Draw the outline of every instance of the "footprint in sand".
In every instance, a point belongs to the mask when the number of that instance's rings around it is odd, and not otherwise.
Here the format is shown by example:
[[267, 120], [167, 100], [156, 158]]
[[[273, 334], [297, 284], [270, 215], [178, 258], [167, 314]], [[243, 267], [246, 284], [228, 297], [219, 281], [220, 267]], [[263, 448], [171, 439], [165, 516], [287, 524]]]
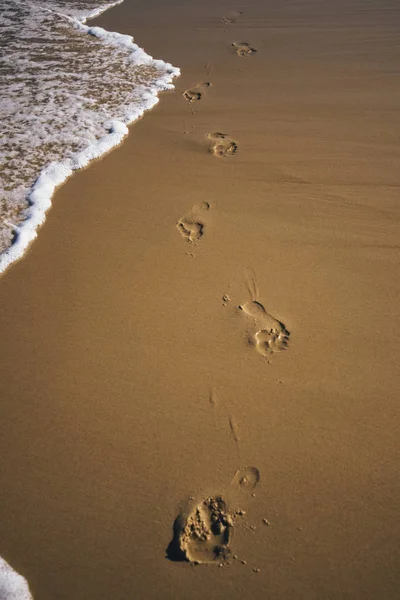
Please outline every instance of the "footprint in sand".
[[177, 223], [177, 227], [182, 236], [190, 243], [195, 243], [204, 235], [205, 225], [205, 221], [202, 214], [210, 209], [210, 203], [204, 202], [199, 205], [194, 207], [191, 212], [180, 219]]
[[251, 299], [245, 302], [237, 307], [253, 320], [254, 324], [257, 329], [251, 341], [258, 353], [265, 357], [270, 355], [275, 352], [284, 351], [287, 347], [290, 334], [283, 323], [282, 323], [266, 312], [264, 307], [258, 300], [258, 290], [254, 274], [249, 270], [247, 285]]
[[[233, 510], [228, 508], [227, 502], [221, 494], [195, 500], [192, 496], [185, 510], [181, 512], [175, 520], [173, 528], [173, 538], [167, 549], [167, 556], [170, 560], [177, 561], [185, 560], [195, 565], [204, 564], [215, 564], [221, 566], [231, 558], [237, 559], [237, 554], [232, 556], [230, 547], [236, 520], [246, 516], [246, 511], [241, 508]], [[260, 471], [254, 467], [244, 467], [236, 472], [231, 482], [230, 488], [227, 494], [232, 502], [237, 503], [239, 497], [236, 493], [240, 492], [240, 504], [244, 499], [243, 491], [249, 495], [260, 481]], [[249, 529], [248, 525], [243, 521], [242, 526]]]
[[231, 138], [227, 135], [219, 132], [211, 133], [206, 136], [213, 142], [213, 146], [211, 147], [211, 151], [215, 156], [222, 157], [232, 156], [236, 153], [238, 148], [238, 144]]
[[232, 45], [235, 49], [237, 54], [242, 57], [245, 56], [249, 56], [257, 52], [257, 50], [256, 49], [246, 42], [243, 42], [239, 43], [232, 43]]
[[207, 88], [211, 86], [211, 82], [203, 82], [187, 90], [183, 93], [184, 98], [189, 102], [187, 103], [193, 103], [201, 100], [203, 96], [203, 89]]
[[221, 20], [224, 25], [228, 25], [233, 24], [236, 22], [237, 18], [239, 18], [244, 13], [241, 11], [239, 12], [232, 12], [227, 15], [222, 17]]
[[253, 490], [258, 484], [260, 480], [260, 471], [255, 467], [251, 467], [247, 466], [237, 471], [234, 476], [231, 483], [233, 486], [241, 490]]
[[233, 523], [233, 518], [228, 512], [224, 499], [220, 496], [212, 496], [204, 499], [179, 515], [174, 524], [174, 538], [168, 549], [168, 556], [174, 560], [186, 560], [193, 564], [202, 564], [213, 563], [220, 564], [228, 559], [230, 554], [229, 545]]
[[259, 328], [254, 335], [254, 342], [256, 350], [263, 356], [267, 356], [275, 352], [285, 350], [288, 344], [289, 333], [283, 324], [267, 313], [263, 305], [255, 300], [249, 300], [238, 307], [247, 315], [253, 318], [255, 325]]

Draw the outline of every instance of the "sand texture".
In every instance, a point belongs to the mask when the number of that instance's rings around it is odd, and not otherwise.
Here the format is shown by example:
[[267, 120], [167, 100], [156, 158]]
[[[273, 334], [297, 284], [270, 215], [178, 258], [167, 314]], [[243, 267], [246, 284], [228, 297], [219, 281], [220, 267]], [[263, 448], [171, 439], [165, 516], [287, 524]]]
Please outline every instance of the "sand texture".
[[35, 600], [216, 600], [245, 598], [283, 600], [395, 600], [398, 596], [398, 466], [399, 313], [400, 61], [399, 44], [400, 4], [387, 0], [294, 1], [194, 2], [185, 0], [126, 2], [97, 19], [97, 25], [132, 35], [147, 52], [182, 68], [174, 91], [164, 93], [159, 104], [135, 124], [123, 145], [67, 182], [56, 194], [52, 211], [27, 255], [0, 278], [1, 396], [0, 555], [27, 579]]

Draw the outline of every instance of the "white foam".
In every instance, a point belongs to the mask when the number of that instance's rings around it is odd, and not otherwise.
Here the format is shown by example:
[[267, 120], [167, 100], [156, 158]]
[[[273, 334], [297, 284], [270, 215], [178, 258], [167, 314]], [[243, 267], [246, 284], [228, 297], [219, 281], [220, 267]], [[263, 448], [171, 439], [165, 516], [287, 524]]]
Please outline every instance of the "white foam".
[[11, 567], [4, 559], [0, 557], [0, 600], [33, 600], [29, 588], [27, 581], [19, 574], [11, 568]]
[[[76, 170], [84, 167], [119, 144], [128, 133], [128, 125], [139, 118], [157, 103], [159, 91], [173, 88], [172, 81], [181, 72], [170, 64], [154, 59], [134, 43], [132, 36], [107, 31], [103, 28], [84, 25], [87, 20], [122, 2], [104, 3], [93, 9], [87, 6], [89, 0], [67, 0], [50, 1], [38, 16], [38, 3], [33, 1], [15, 6], [15, 0], [0, 0], [9, 7], [4, 21], [20, 22], [24, 25], [9, 53], [3, 60], [9, 69], [13, 68], [12, 60], [17, 63], [19, 73], [27, 74], [26, 80], [20, 81], [21, 77], [5, 78], [8, 87], [0, 108], [7, 118], [6, 143], [0, 166], [6, 180], [1, 191], [7, 202], [3, 217], [4, 228], [10, 232], [14, 223], [14, 243], [0, 255], [0, 273], [5, 271], [12, 263], [21, 258], [37, 235], [38, 227], [43, 224], [55, 190]], [[50, 42], [56, 50], [48, 57], [44, 42]], [[29, 207], [22, 212], [20, 208], [22, 200], [29, 200]], [[32, 87], [32, 73], [38, 86]], [[36, 41], [43, 39], [43, 48]], [[95, 44], [89, 40], [94, 38], [99, 41]], [[77, 45], [80, 53], [75, 57]]]
[[86, 12], [82, 15], [80, 17], [76, 14], [75, 16], [84, 23], [88, 20], [92, 19], [99, 16], [104, 12], [118, 5], [122, 4], [125, 0], [116, 0], [116, 1], [100, 6], [88, 12]]

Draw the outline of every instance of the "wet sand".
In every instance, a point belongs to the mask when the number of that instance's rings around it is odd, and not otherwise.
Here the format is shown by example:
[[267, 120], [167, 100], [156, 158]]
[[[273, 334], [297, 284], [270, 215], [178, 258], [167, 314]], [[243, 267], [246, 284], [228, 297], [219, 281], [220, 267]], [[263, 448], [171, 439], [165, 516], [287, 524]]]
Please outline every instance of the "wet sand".
[[[182, 0], [148, 2], [141, 7], [128, 0], [95, 21], [97, 25], [131, 34], [146, 51], [181, 68], [175, 91], [163, 94], [159, 105], [132, 127], [132, 133], [120, 148], [75, 176], [58, 191], [46, 223], [26, 257], [0, 278], [1, 489], [0, 554], [29, 581], [35, 600], [258, 598], [397, 599], [398, 482], [396, 458], [399, 373], [399, 158], [399, 8], [392, 2], [339, 2], [334, 8], [319, 2], [250, 2], [235, 6], [219, 1], [190, 7]], [[174, 522], [189, 497], [202, 498], [218, 494], [247, 515], [235, 521], [229, 544], [234, 558], [221, 568], [166, 559]], [[237, 146], [236, 153], [215, 157], [208, 133], [225, 133]], [[287, 350], [268, 353], [255, 334], [265, 331], [272, 350], [284, 350], [269, 332], [271, 322], [289, 334]], [[235, 473], [246, 465], [260, 470], [260, 481], [252, 490], [235, 485]], [[188, 102], [182, 93], [205, 81], [200, 100]], [[233, 43], [246, 42], [258, 52], [240, 58]], [[231, 10], [244, 11], [228, 24], [220, 20]]]

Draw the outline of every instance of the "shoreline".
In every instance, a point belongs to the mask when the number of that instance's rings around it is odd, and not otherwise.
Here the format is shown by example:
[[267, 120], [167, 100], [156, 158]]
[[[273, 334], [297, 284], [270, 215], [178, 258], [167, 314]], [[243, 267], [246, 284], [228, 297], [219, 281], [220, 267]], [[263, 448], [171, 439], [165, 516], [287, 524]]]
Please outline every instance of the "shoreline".
[[111, 47], [118, 48], [122, 45], [124, 49], [130, 48], [130, 56], [132, 63], [145, 64], [151, 62], [158, 67], [164, 66], [165, 73], [156, 80], [152, 84], [146, 91], [146, 102], [142, 97], [142, 104], [135, 105], [134, 112], [127, 114], [127, 106], [123, 118], [117, 118], [107, 117], [111, 127], [107, 130], [104, 126], [104, 134], [67, 158], [49, 163], [40, 171], [25, 199], [27, 206], [24, 212], [25, 218], [14, 227], [12, 244], [0, 253], [0, 276], [15, 262], [23, 258], [38, 235], [38, 231], [45, 221], [47, 212], [52, 207], [52, 199], [56, 191], [72, 176], [74, 172], [87, 167], [95, 160], [104, 156], [122, 143], [124, 138], [129, 134], [128, 125], [132, 125], [135, 121], [141, 118], [146, 111], [152, 109], [159, 101], [158, 95], [167, 89], [173, 89], [172, 81], [181, 75], [179, 69], [161, 60], [155, 60], [142, 49], [133, 42], [133, 38], [116, 32], [97, 27], [87, 26], [86, 22], [97, 18], [109, 10], [122, 4], [123, 0], [117, 1], [90, 11], [84, 16], [75, 16], [61, 15], [71, 23], [71, 28], [79, 29], [83, 33], [95, 37]]
[[[227, 2], [190, 6], [176, 0], [162, 13], [156, 0], [139, 7], [127, 1], [97, 19], [95, 24], [133, 35], [137, 45], [182, 67], [175, 91], [166, 92], [157, 106], [134, 124], [122, 146], [68, 180], [57, 192], [46, 223], [27, 255], [0, 279], [0, 303], [2, 423], [8, 423], [0, 444], [3, 457], [0, 554], [27, 580], [35, 600], [124, 600], [129, 597], [178, 599], [265, 597], [296, 600], [397, 597], [396, 574], [396, 423], [399, 345], [396, 337], [398, 285], [398, 158], [395, 95], [400, 90], [389, 71], [397, 64], [387, 14], [376, 9], [376, 15], [360, 14], [349, 0], [341, 14], [314, 13], [310, 2], [299, 16], [295, 5], [250, 3], [229, 27], [220, 21], [230, 10]], [[235, 526], [232, 542], [233, 563], [218, 569], [165, 559], [174, 522], [190, 497], [205, 498], [217, 494], [224, 496], [247, 517]], [[265, 315], [250, 314], [255, 301], [290, 333], [288, 350], [264, 357], [259, 351], [257, 333], [267, 328]], [[261, 479], [252, 492], [232, 490], [237, 472], [245, 467], [258, 469]], [[210, 135], [221, 131], [237, 144], [237, 153], [226, 157], [213, 156]], [[211, 82], [198, 102], [189, 104], [181, 94], [204, 82]], [[237, 56], [231, 43], [246, 41], [258, 51], [247, 57]], [[374, 61], [369, 60], [371, 39], [374, 44]], [[188, 243], [185, 230], [196, 238]]]

